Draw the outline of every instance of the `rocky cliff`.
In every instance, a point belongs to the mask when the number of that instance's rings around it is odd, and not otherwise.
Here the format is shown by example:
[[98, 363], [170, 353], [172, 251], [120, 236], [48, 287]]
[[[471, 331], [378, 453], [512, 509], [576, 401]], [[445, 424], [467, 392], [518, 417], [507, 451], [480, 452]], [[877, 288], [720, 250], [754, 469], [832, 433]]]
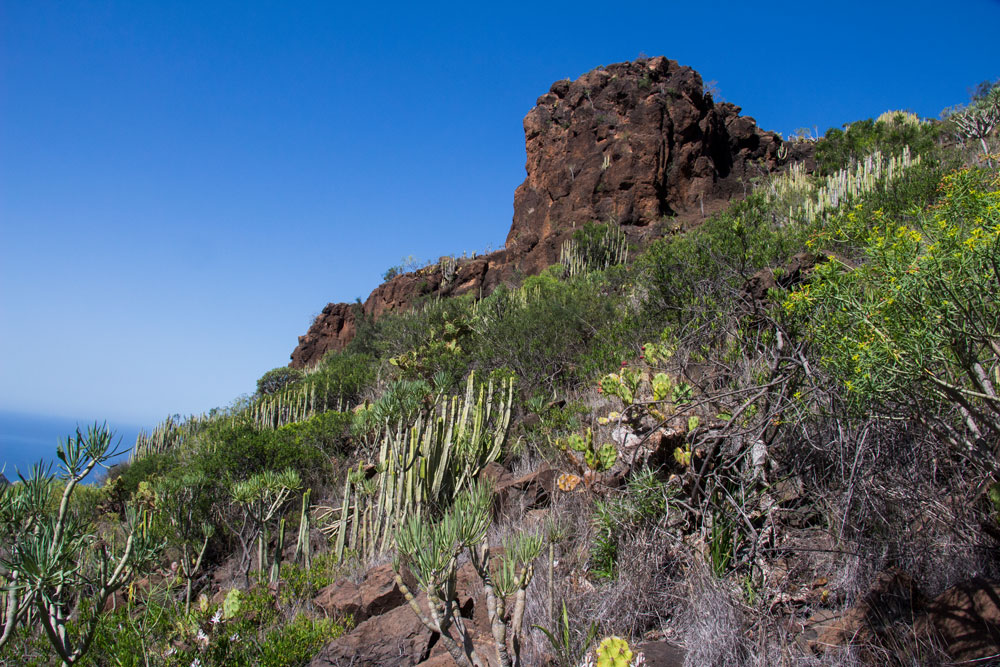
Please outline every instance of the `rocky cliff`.
[[[556, 81], [524, 119], [527, 159], [525, 181], [515, 190], [513, 223], [504, 250], [468, 260], [442, 259], [439, 264], [396, 277], [376, 288], [360, 307], [365, 316], [375, 317], [406, 307], [426, 295], [452, 296], [469, 292], [486, 294], [503, 281], [538, 272], [558, 260], [560, 246], [576, 226], [597, 220], [622, 226], [630, 240], [641, 242], [661, 219], [674, 218], [673, 225], [690, 226], [745, 193], [758, 163], [770, 169], [779, 165], [780, 136], [760, 130], [753, 118], [740, 115], [740, 108], [730, 103], [716, 103], [696, 71], [659, 56], [597, 68], [575, 80]], [[293, 351], [291, 366], [300, 368], [315, 364], [327, 351], [341, 349], [356, 335], [356, 307], [345, 303], [329, 303]]]

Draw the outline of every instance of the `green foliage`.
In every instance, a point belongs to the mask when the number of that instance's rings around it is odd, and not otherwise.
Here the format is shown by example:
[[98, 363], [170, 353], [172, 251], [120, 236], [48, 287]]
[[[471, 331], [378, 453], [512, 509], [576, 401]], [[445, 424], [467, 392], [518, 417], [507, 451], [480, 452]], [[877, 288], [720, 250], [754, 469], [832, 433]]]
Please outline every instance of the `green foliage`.
[[[425, 299], [404, 312], [386, 313], [373, 323], [359, 327], [358, 337], [365, 339], [356, 346], [353, 340], [348, 349], [365, 349], [381, 360], [399, 357], [428, 345], [433, 336], [440, 340], [448, 324], [459, 326], [468, 315], [472, 300], [471, 295], [447, 299], [435, 298]], [[439, 369], [428, 369], [428, 377]], [[463, 355], [448, 355], [460, 360]], [[459, 338], [464, 339], [464, 334], [460, 333]], [[449, 363], [456, 362], [452, 358]]]
[[280, 593], [282, 602], [290, 605], [301, 600], [311, 600], [324, 588], [334, 583], [343, 573], [343, 568], [333, 552], [326, 552], [313, 558], [309, 567], [294, 563], [287, 562], [281, 563], [281, 584]]
[[602, 330], [620, 316], [623, 307], [615, 288], [602, 274], [590, 274], [565, 282], [547, 273], [528, 278], [522, 287], [516, 290], [500, 287], [477, 305], [474, 327], [477, 334], [473, 357], [478, 366], [485, 369], [509, 368], [519, 377], [526, 394], [541, 391], [548, 393], [565, 386], [578, 377], [578, 371], [595, 344], [600, 344]]
[[667, 515], [669, 494], [666, 485], [653, 470], [647, 468], [640, 471], [630, 479], [624, 491], [618, 495], [596, 502], [594, 515], [595, 529], [594, 539], [590, 551], [590, 571], [599, 578], [612, 579], [617, 577], [616, 566], [619, 548], [625, 539], [646, 527], [654, 524]]
[[949, 440], [975, 442], [981, 433], [1000, 429], [995, 410], [998, 403], [994, 371], [1000, 362], [996, 341], [1000, 339], [997, 270], [1000, 259], [1000, 203], [995, 172], [960, 170], [943, 179], [940, 204], [907, 221], [887, 216], [881, 211], [860, 207], [839, 218], [819, 235], [816, 243], [859, 249], [864, 262], [858, 267], [848, 265], [833, 256], [816, 271], [813, 281], [790, 294], [784, 303], [787, 312], [817, 347], [824, 365], [842, 382], [851, 403], [862, 411], [873, 405], [892, 412], [909, 412], [915, 407], [924, 418], [940, 419]]
[[257, 393], [260, 395], [269, 395], [274, 394], [281, 390], [302, 380], [305, 374], [300, 370], [286, 366], [275, 368], [267, 372], [257, 380]]
[[553, 650], [554, 656], [558, 667], [579, 667], [599, 631], [598, 625], [592, 621], [585, 633], [575, 632], [570, 622], [565, 600], [562, 600], [561, 613], [558, 620], [558, 627], [553, 630], [537, 625], [533, 626], [544, 634]]
[[107, 427], [95, 424], [84, 434], [80, 429], [57, 447], [63, 481], [55, 509], [51, 508], [57, 486], [40, 464], [17, 483], [0, 488], [0, 543], [11, 546], [0, 554], [0, 588], [3, 592], [3, 630], [0, 636], [0, 650], [9, 641], [20, 624], [27, 622], [41, 626], [63, 664], [76, 664], [89, 651], [106, 602], [116, 591], [148, 571], [162, 546], [149, 536], [147, 515], [128, 511], [121, 536], [98, 534], [85, 517], [71, 512], [74, 491], [93, 470], [118, 454], [113, 434]]
[[461, 375], [468, 362], [463, 348], [473, 331], [465, 317], [458, 316], [451, 319], [435, 322], [429, 330], [427, 339], [421, 344], [389, 359], [389, 363], [398, 368], [402, 376], [409, 379], [420, 378], [429, 379], [436, 373], [443, 373], [453, 377]]
[[780, 265], [801, 249], [807, 236], [807, 231], [797, 226], [781, 226], [773, 224], [775, 217], [763, 194], [755, 193], [708, 220], [698, 228], [682, 235], [657, 240], [637, 262], [637, 281], [644, 285], [648, 293], [643, 306], [643, 320], [660, 330], [666, 325], [675, 331], [704, 328], [709, 335], [718, 324], [718, 314], [733, 307], [732, 292], [741, 288], [754, 273], [763, 268]]
[[317, 482], [330, 463], [321, 450], [302, 439], [297, 438], [295, 432], [278, 432], [239, 422], [220, 421], [211, 425], [204, 435], [204, 445], [192, 454], [188, 464], [192, 470], [202, 473], [209, 479], [222, 483], [226, 480], [240, 481], [267, 470], [279, 470], [290, 468], [296, 471], [309, 486]]
[[738, 534], [732, 519], [724, 512], [719, 510], [713, 513], [710, 531], [707, 543], [709, 564], [714, 575], [720, 578], [729, 570], [734, 556]]
[[346, 351], [331, 351], [324, 356], [316, 368], [306, 379], [308, 384], [323, 388], [326, 399], [324, 404], [329, 406], [342, 405], [341, 410], [358, 401], [363, 392], [372, 385], [375, 379], [377, 366], [376, 360], [371, 354]]
[[177, 455], [171, 451], [166, 453], [153, 454], [124, 463], [120, 463], [112, 467], [108, 474], [106, 485], [106, 491], [112, 503], [120, 507], [135, 494], [142, 482], [151, 480], [177, 467], [178, 463]]
[[325, 644], [343, 634], [350, 623], [344, 619], [316, 618], [300, 613], [286, 619], [266, 588], [256, 587], [246, 591], [232, 590], [224, 605], [232, 610], [238, 608], [234, 613], [224, 613], [222, 608], [205, 603], [189, 614], [167, 600], [148, 598], [140, 609], [130, 604], [109, 615], [102, 621], [94, 642], [93, 657], [84, 664], [141, 667], [156, 664], [172, 667], [188, 667], [193, 664], [209, 667], [299, 667], [308, 663]]
[[844, 130], [832, 128], [816, 144], [816, 159], [820, 175], [827, 175], [862, 159], [867, 155], [877, 150], [887, 154], [899, 154], [905, 145], [918, 155], [930, 154], [934, 151], [941, 129], [939, 125], [934, 123], [919, 123], [895, 122], [893, 117], [881, 120], [868, 119], [848, 124]]
[[275, 432], [274, 440], [282, 445], [301, 449], [310, 449], [319, 450], [326, 454], [342, 454], [347, 452], [349, 432], [354, 416], [348, 412], [329, 411], [317, 414], [303, 421], [290, 424], [281, 427]]

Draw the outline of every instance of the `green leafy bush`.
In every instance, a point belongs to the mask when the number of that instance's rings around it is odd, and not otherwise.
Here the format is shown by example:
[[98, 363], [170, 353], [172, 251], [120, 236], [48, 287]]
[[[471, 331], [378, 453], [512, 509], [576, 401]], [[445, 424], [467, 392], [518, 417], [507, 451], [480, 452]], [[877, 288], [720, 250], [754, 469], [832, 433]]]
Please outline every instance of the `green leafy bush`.
[[914, 218], [902, 219], [860, 206], [835, 220], [811, 242], [817, 246], [859, 250], [863, 262], [856, 267], [833, 256], [815, 272], [813, 280], [787, 297], [784, 307], [817, 348], [823, 364], [842, 383], [850, 403], [862, 412], [874, 406], [891, 413], [915, 414], [948, 440], [972, 448], [986, 432], [1000, 432], [995, 370], [1000, 364], [1000, 307], [996, 268], [1000, 265], [1000, 196], [996, 172], [966, 169], [947, 176], [942, 182], [940, 202]]
[[354, 416], [349, 412], [328, 411], [315, 415], [307, 420], [286, 425], [276, 429], [274, 439], [284, 446], [289, 446], [298, 449], [317, 449], [327, 454], [346, 453], [348, 446], [349, 428]]
[[299, 473], [306, 485], [310, 486], [320, 481], [329, 464], [328, 458], [320, 448], [295, 436], [295, 431], [279, 432], [267, 429], [261, 429], [239, 421], [235, 423], [226, 420], [211, 424], [204, 435], [204, 445], [194, 452], [188, 464], [192, 470], [203, 473], [208, 479], [220, 482], [227, 480], [239, 481], [266, 470], [279, 470], [290, 468]]
[[302, 380], [304, 374], [301, 370], [285, 366], [275, 368], [267, 372], [257, 380], [257, 393], [260, 395], [270, 395], [276, 393], [289, 386]]
[[331, 351], [325, 355], [314, 372], [307, 377], [306, 383], [322, 391], [326, 399], [324, 404], [332, 407], [340, 403], [343, 411], [358, 401], [363, 392], [371, 386], [376, 377], [376, 360], [371, 354], [347, 351]]
[[825, 175], [832, 173], [852, 163], [877, 150], [894, 155], [900, 153], [905, 146], [909, 146], [914, 153], [922, 155], [929, 154], [934, 151], [941, 129], [939, 124], [927, 122], [923, 123], [895, 122], [892, 117], [879, 120], [867, 119], [848, 124], [844, 130], [832, 128], [816, 144], [816, 157], [819, 173]]
[[479, 335], [473, 355], [478, 366], [485, 369], [509, 368], [518, 375], [526, 392], [549, 391], [564, 386], [576, 378], [583, 359], [597, 341], [602, 329], [621, 313], [621, 302], [608, 280], [601, 273], [592, 273], [563, 283], [549, 272], [527, 278], [524, 285], [516, 290], [500, 288], [478, 305], [475, 329]]

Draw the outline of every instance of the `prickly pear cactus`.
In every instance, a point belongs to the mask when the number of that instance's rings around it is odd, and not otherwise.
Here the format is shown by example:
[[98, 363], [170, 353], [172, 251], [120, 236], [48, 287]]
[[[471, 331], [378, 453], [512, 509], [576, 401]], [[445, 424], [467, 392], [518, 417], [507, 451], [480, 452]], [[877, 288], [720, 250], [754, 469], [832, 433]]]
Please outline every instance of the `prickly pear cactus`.
[[673, 388], [673, 384], [668, 375], [662, 372], [656, 374], [651, 380], [654, 401], [664, 401], [671, 397]]
[[588, 428], [585, 437], [578, 434], [571, 434], [567, 439], [566, 444], [570, 450], [581, 452], [587, 452], [592, 448], [593, 438], [592, 430]]
[[616, 636], [611, 636], [602, 640], [597, 650], [597, 667], [628, 667], [632, 660], [633, 654], [626, 641]]
[[617, 450], [614, 445], [609, 442], [596, 449], [592, 448], [585, 451], [585, 459], [586, 463], [589, 468], [598, 472], [603, 472], [612, 468], [617, 460], [618, 454]]

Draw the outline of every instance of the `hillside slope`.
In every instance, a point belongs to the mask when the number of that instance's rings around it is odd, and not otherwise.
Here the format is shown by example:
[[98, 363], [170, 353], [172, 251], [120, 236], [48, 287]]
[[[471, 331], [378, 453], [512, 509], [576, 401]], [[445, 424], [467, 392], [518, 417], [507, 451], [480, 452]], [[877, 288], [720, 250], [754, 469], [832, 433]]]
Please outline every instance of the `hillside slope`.
[[395, 277], [375, 289], [357, 312], [350, 303], [329, 303], [291, 353], [291, 367], [304, 369], [317, 363], [327, 351], [342, 349], [355, 335], [359, 313], [370, 319], [404, 309], [426, 296], [488, 295], [499, 283], [537, 273], [559, 260], [561, 246], [577, 227], [595, 221], [621, 226], [631, 242], [641, 242], [657, 224], [670, 218], [673, 225], [691, 226], [746, 193], [752, 178], [808, 154], [809, 145], [785, 145], [776, 134], [760, 130], [752, 117], [740, 115], [740, 108], [730, 103], [715, 103], [697, 71], [662, 57], [597, 67], [575, 81], [556, 81], [524, 119], [527, 177], [514, 193], [514, 219], [503, 250], [473, 258], [442, 258], [438, 264]]

